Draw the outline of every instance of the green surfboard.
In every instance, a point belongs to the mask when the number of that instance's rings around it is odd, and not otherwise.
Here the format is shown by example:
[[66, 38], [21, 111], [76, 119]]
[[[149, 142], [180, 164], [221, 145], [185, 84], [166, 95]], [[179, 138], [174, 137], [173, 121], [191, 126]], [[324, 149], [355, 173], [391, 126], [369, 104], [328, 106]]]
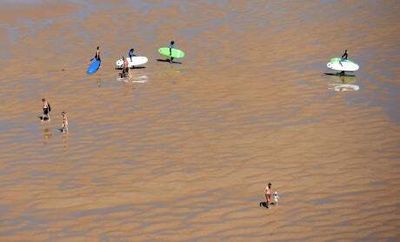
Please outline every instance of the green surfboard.
[[186, 54], [182, 51], [178, 49], [172, 48], [171, 51], [172, 54], [170, 54], [170, 49], [167, 47], [161, 47], [163, 48], [159, 48], [158, 51], [160, 54], [168, 57], [179, 58], [183, 58], [185, 55]]

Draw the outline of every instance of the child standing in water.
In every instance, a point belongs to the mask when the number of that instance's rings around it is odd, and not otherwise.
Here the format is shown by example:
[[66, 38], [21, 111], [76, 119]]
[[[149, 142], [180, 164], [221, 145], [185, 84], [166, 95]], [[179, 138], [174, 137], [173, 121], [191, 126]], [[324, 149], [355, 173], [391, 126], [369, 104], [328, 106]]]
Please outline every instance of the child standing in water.
[[63, 111], [61, 114], [62, 116], [62, 123], [61, 132], [66, 133], [68, 132], [68, 120], [66, 112]]
[[50, 120], [50, 116], [49, 114], [51, 110], [50, 104], [49, 104], [45, 98], [42, 98], [42, 102], [43, 112], [42, 120]]

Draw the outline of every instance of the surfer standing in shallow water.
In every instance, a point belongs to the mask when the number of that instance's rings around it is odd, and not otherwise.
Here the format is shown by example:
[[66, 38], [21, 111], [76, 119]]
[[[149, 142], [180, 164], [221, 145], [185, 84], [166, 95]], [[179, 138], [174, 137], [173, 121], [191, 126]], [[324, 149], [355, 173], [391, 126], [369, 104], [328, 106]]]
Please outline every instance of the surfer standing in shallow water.
[[97, 60], [101, 61], [100, 57], [100, 53], [99, 46], [97, 46], [96, 53], [95, 52], [95, 57], [93, 57]]
[[170, 64], [171, 62], [172, 64], [174, 57], [172, 57], [172, 49], [175, 48], [175, 42], [172, 40], [169, 45], [170, 58], [169, 62], [170, 60]]
[[[341, 62], [341, 60], [345, 60], [349, 59], [348, 58], [347, 48], [344, 53], [341, 57], [341, 59], [339, 62], [341, 66], [342, 65], [343, 66]], [[341, 71], [340, 74], [341, 75], [345, 75], [345, 71]]]
[[128, 55], [132, 63], [132, 57], [137, 56], [134, 54], [134, 50], [135, 49], [131, 48], [128, 53]]
[[348, 57], [347, 48], [341, 58], [347, 60], [348, 58]]

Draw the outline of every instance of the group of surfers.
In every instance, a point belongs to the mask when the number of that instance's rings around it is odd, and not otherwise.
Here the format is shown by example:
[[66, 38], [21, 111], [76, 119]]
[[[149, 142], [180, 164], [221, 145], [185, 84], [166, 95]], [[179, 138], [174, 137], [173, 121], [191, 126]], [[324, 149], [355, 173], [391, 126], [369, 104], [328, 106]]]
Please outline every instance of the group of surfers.
[[[122, 71], [120, 74], [121, 78], [124, 77], [130, 77], [130, 72], [128, 59], [129, 58], [132, 62], [132, 58], [136, 56], [135, 51], [133, 48], [131, 48], [128, 53], [128, 58], [123, 57], [125, 56], [122, 56], [123, 64]], [[175, 46], [175, 42], [173, 39], [168, 46], [170, 54], [170, 58], [168, 60], [171, 64], [173, 61], [174, 57], [172, 57], [172, 49], [176, 48]], [[99, 46], [97, 46], [96, 52], [94, 58], [95, 59], [101, 61]]]

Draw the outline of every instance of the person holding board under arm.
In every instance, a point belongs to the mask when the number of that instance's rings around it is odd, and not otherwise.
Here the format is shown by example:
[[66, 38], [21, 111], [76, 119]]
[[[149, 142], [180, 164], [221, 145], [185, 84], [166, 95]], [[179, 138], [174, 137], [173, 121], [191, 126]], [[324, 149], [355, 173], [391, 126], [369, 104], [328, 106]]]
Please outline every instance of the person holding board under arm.
[[95, 57], [93, 57], [97, 60], [101, 61], [100, 57], [100, 53], [99, 46], [97, 46], [96, 53], [95, 52]]
[[347, 60], [348, 58], [348, 57], [347, 48], [341, 58]]
[[170, 59], [170, 63], [172, 63], [174, 58], [173, 56], [172, 58], [172, 49], [177, 48], [175, 46], [175, 42], [172, 40], [169, 45]]
[[128, 55], [132, 63], [132, 57], [136, 56], [136, 54], [134, 54], [134, 50], [135, 49], [131, 48], [128, 53]]

